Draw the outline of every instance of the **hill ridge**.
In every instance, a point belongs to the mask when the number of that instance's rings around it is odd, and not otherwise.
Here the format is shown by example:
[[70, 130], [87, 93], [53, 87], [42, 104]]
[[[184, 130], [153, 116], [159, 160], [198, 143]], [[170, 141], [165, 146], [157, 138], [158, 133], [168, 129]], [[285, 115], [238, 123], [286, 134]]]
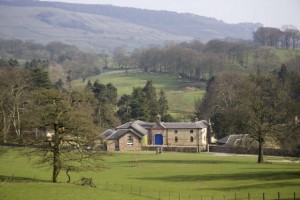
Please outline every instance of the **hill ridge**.
[[[81, 48], [85, 45], [92, 49], [98, 49], [100, 45], [111, 50], [116, 46], [121, 45], [127, 45], [132, 42], [132, 48], [140, 45], [158, 44], [162, 44], [168, 41], [173, 41], [177, 42], [195, 39], [205, 42], [212, 39], [233, 38], [248, 40], [252, 38], [252, 32], [263, 24], [251, 23], [229, 24], [217, 19], [197, 15], [189, 13], [179, 13], [171, 11], [158, 11], [135, 8], [114, 6], [110, 5], [98, 4], [93, 5], [89, 4], [77, 4], [56, 2], [38, 1], [0, 1], [0, 11], [4, 9], [13, 11], [18, 10], [20, 15], [23, 13], [23, 19], [32, 20], [33, 16], [24, 11], [34, 9], [36, 13], [39, 10], [44, 11], [37, 18], [40, 22], [34, 21], [41, 27], [45, 25], [39, 23], [45, 23], [49, 25], [49, 21], [45, 21], [52, 17], [52, 22], [57, 25], [53, 28], [62, 29], [74, 29], [75, 32], [82, 29], [83, 33], [76, 33], [78, 40], [82, 40], [84, 44], [77, 42], [68, 40], [69, 35], [64, 37], [60, 36], [64, 42], [75, 44]], [[105, 42], [106, 37], [101, 35], [90, 37], [96, 42], [86, 42], [89, 38], [89, 34], [103, 34], [97, 30], [104, 30], [110, 29], [109, 40]], [[106, 24], [111, 27], [106, 27], [102, 24], [90, 23], [91, 20], [97, 21], [100, 17], [109, 21]], [[118, 26], [122, 27], [124, 23], [127, 27], [123, 27], [125, 32], [122, 37], [118, 35], [114, 35], [118, 30]], [[82, 17], [82, 21], [77, 21], [70, 17], [70, 13], [76, 13]], [[61, 18], [55, 18], [56, 12], [52, 11], [58, 9], [61, 14]], [[21, 37], [13, 31], [10, 31], [8, 35], [15, 37]], [[0, 17], [6, 17], [7, 25], [11, 24], [9, 17], [2, 14]], [[49, 10], [54, 16], [45, 16], [45, 10]], [[60, 21], [66, 21], [68, 17], [69, 23], [60, 23]], [[2, 30], [0, 30], [0, 35], [5, 35]], [[22, 6], [24, 13], [18, 9]], [[59, 36], [52, 39], [58, 40]], [[26, 27], [31, 31], [32, 27]], [[112, 20], [112, 25], [108, 24]], [[132, 33], [127, 33], [132, 29]], [[154, 33], [149, 33], [150, 29]], [[0, 25], [3, 25], [3, 21]]]

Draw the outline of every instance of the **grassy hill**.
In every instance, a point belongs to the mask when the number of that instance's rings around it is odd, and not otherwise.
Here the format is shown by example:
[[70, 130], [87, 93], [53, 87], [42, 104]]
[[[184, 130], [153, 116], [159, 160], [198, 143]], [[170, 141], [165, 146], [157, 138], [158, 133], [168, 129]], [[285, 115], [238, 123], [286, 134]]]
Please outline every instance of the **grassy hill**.
[[151, 44], [160, 45], [170, 41], [174, 42], [190, 41], [194, 39], [198, 39], [202, 41], [206, 41], [217, 38], [224, 38], [228, 37], [233, 38], [250, 39], [252, 36], [252, 32], [262, 25], [250, 23], [232, 24], [228, 24], [222, 21], [211, 18], [190, 14], [182, 14], [174, 12], [162, 11], [154, 11], [150, 10], [119, 7], [108, 5], [93, 5], [38, 1], [0, 1], [0, 38], [28, 40], [34, 40], [35, 42], [45, 44], [51, 41], [59, 41], [77, 46], [81, 49], [99, 52], [106, 51], [111, 51], [117, 46], [125, 46], [130, 50]]
[[[103, 51], [103, 50], [112, 51], [115, 46], [124, 45], [131, 49], [141, 46], [146, 46], [150, 44], [155, 44], [162, 43], [162, 41], [182, 41], [191, 40], [190, 37], [172, 35], [161, 31], [123, 21], [117, 19], [95, 14], [76, 12], [74, 12], [57, 8], [33, 7], [19, 7], [0, 5], [0, 37], [8, 39], [14, 38], [18, 39], [34, 41], [39, 43], [46, 44], [52, 41], [60, 41], [67, 44], [73, 44], [84, 50]], [[136, 44], [140, 42], [140, 46]]]
[[[148, 199], [175, 200], [203, 199], [204, 200], [221, 200], [225, 199], [230, 200], [247, 200], [249, 193], [250, 199], [263, 200], [263, 192], [265, 195], [265, 199], [277, 199], [279, 192], [281, 199], [293, 199], [295, 193], [298, 200], [300, 195], [299, 191], [300, 183], [299, 162], [291, 162], [281, 157], [268, 157], [267, 159], [271, 164], [256, 164], [256, 156], [217, 155], [210, 153], [191, 154], [185, 153], [172, 153], [164, 152], [158, 156], [153, 152], [144, 152], [137, 154], [117, 154], [110, 156], [104, 156], [104, 165], [106, 169], [96, 172], [85, 172], [77, 173], [71, 172], [71, 184], [66, 184], [67, 176], [62, 172], [59, 178], [60, 183], [54, 184], [50, 182], [51, 178], [51, 168], [33, 168], [26, 158], [18, 156], [17, 149], [11, 149], [6, 153], [0, 155], [0, 166], [0, 200], [7, 200], [13, 199], [18, 200], [24, 199], [37, 200], [41, 199], [46, 200], [80, 200], [84, 199], [127, 200], [144, 200]], [[74, 184], [82, 177], [93, 178], [93, 182], [98, 187], [94, 188], [84, 186]]]
[[[189, 80], [180, 79], [176, 75], [172, 75], [165, 73], [149, 73], [143, 72], [139, 70], [116, 70], [112, 71], [105, 71], [101, 74], [97, 76], [90, 77], [88, 78], [92, 83], [97, 80], [101, 83], [105, 84], [112, 83], [118, 90], [118, 95], [119, 97], [125, 94], [131, 94], [133, 87], [144, 87], [147, 81], [151, 79], [158, 92], [160, 90], [164, 90], [166, 94], [170, 108], [169, 111], [173, 116], [178, 118], [182, 120], [186, 120], [193, 115], [194, 107], [196, 100], [203, 97], [205, 91], [204, 86]], [[87, 81], [83, 82], [82, 80], [76, 80], [72, 82], [73, 87], [80, 89], [86, 87]]]

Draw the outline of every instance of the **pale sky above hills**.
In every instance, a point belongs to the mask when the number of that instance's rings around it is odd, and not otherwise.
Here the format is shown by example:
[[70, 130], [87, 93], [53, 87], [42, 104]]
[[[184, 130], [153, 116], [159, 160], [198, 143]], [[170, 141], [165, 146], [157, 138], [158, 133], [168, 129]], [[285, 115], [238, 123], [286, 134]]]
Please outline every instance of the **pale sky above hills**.
[[300, 0], [52, 0], [62, 2], [90, 4], [109, 4], [118, 6], [139, 8], [155, 10], [162, 10], [175, 11], [181, 13], [192, 13], [203, 16], [212, 17], [223, 21], [229, 23], [254, 22], [252, 23], [260, 22], [265, 26], [281, 28], [284, 25], [293, 25], [300, 29]]

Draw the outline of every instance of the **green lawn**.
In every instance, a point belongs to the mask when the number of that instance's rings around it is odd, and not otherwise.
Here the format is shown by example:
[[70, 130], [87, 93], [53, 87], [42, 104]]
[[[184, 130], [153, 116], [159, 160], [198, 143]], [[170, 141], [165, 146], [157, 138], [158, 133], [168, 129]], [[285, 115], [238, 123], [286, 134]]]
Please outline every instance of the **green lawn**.
[[[0, 160], [0, 200], [13, 199], [41, 199], [45, 200], [56, 199], [60, 200], [77, 199], [106, 199], [110, 200], [151, 199], [179, 199], [183, 200], [194, 199], [234, 199], [236, 194], [237, 199], [247, 199], [249, 192], [251, 199], [262, 199], [264, 193], [266, 199], [276, 199], [279, 191], [281, 199], [292, 199], [295, 191], [298, 199], [300, 199], [300, 163], [295, 163], [277, 162], [284, 158], [277, 158], [267, 157], [267, 159], [273, 161], [271, 164], [256, 164], [256, 156], [218, 156], [214, 154], [206, 153], [195, 154], [181, 153], [170, 153], [164, 152], [158, 156], [153, 152], [145, 152], [134, 154], [116, 154], [112, 156], [105, 156], [105, 165], [107, 169], [97, 172], [83, 172], [76, 174], [71, 174], [73, 184], [69, 184], [63, 183], [68, 179], [63, 172], [60, 177], [60, 183], [56, 184], [51, 183], [51, 169], [33, 168], [27, 160], [19, 157], [16, 150], [10, 150], [6, 153], [1, 155]], [[79, 186], [73, 183], [79, 180], [81, 176], [88, 177], [92, 177], [97, 188]]]
[[[128, 73], [124, 70], [117, 70], [105, 72], [97, 76], [90, 77], [88, 78], [92, 83], [97, 80], [104, 84], [112, 83], [118, 90], [118, 95], [119, 97], [125, 94], [131, 94], [134, 87], [144, 87], [147, 81], [151, 79], [158, 92], [158, 94], [161, 89], [165, 91], [169, 104], [169, 112], [177, 118], [181, 119], [185, 119], [192, 115], [194, 111], [195, 100], [200, 99], [203, 97], [205, 91], [204, 89], [198, 90], [189, 90], [186, 88], [194, 88], [195, 84], [199, 85], [201, 83], [196, 83], [188, 80], [180, 79], [175, 75], [164, 73], [150, 73], [142, 72], [139, 70], [128, 70]], [[87, 79], [84, 83], [82, 79], [78, 80], [72, 81], [72, 86], [76, 88], [84, 88], [87, 83]], [[201, 88], [204, 88], [203, 84]]]

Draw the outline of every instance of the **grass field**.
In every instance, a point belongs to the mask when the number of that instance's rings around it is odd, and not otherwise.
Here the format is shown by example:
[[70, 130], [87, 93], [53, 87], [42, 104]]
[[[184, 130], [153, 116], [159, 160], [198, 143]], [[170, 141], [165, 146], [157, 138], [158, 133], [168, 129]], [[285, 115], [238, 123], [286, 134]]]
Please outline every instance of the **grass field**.
[[[271, 162], [268, 164], [256, 164], [256, 156], [243, 156], [230, 155], [232, 156], [217, 155], [210, 153], [191, 154], [185, 153], [170, 153], [164, 152], [158, 156], [153, 152], [146, 152], [135, 154], [130, 153], [105, 156], [104, 164], [107, 169], [97, 172], [84, 172], [71, 174], [72, 177], [71, 184], [63, 183], [68, 179], [63, 172], [60, 177], [60, 183], [55, 184], [50, 182], [51, 178], [51, 169], [33, 168], [29, 162], [24, 158], [17, 157], [17, 150], [13, 149], [1, 155], [0, 160], [0, 200], [17, 199], [38, 199], [49, 200], [56, 199], [58, 200], [79, 199], [128, 200], [135, 199], [187, 200], [192, 199], [214, 200], [233, 199], [248, 199], [248, 192], [250, 195], [250, 199], [263, 199], [263, 192], [265, 195], [265, 199], [277, 199], [279, 191], [281, 199], [293, 199], [294, 191], [298, 200], [300, 197], [300, 163], [294, 163], [280, 162], [283, 158], [266, 157]], [[96, 188], [76, 185], [74, 182], [78, 181], [82, 176], [93, 178]]]
[[[182, 79], [179, 78], [175, 75], [164, 73], [150, 73], [142, 72], [138, 70], [128, 70], [128, 73], [124, 70], [117, 70], [105, 72], [97, 76], [87, 78], [93, 83], [97, 80], [104, 84], [112, 83], [118, 90], [118, 95], [119, 97], [125, 94], [131, 94], [134, 87], [144, 87], [148, 80], [152, 80], [153, 83], [156, 88], [158, 93], [161, 89], [165, 91], [168, 100], [169, 106], [169, 112], [175, 117], [181, 119], [185, 119], [193, 114], [194, 110], [195, 101], [202, 98], [205, 92], [204, 85], [200, 85], [191, 81]], [[84, 88], [88, 82], [82, 82], [82, 80], [76, 80], [72, 82], [73, 87], [78, 88]], [[200, 87], [203, 89], [197, 90], [188, 90], [187, 87], [191, 88], [195, 88], [195, 85], [198, 89]]]

